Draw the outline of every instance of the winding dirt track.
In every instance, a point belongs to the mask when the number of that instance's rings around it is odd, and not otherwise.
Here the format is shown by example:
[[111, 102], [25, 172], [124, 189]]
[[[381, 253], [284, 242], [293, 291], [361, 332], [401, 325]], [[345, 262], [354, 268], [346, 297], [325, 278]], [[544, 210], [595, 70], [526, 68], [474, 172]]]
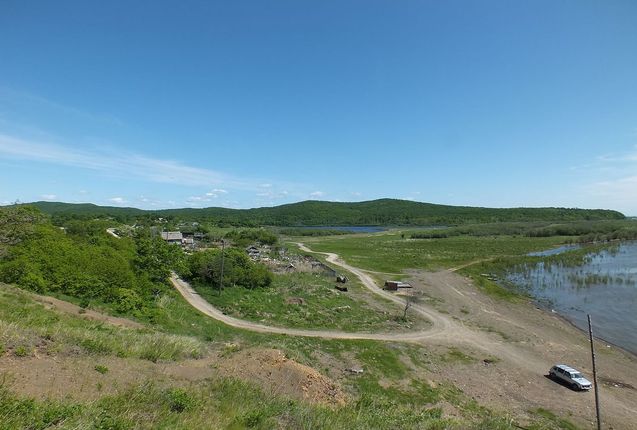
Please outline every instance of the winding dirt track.
[[271, 326], [261, 324], [239, 319], [229, 316], [213, 306], [199, 295], [187, 282], [183, 280], [173, 273], [170, 278], [171, 282], [189, 304], [204, 314], [233, 327], [261, 333], [280, 334], [295, 336], [313, 337], [331, 339], [362, 339], [386, 341], [416, 341], [439, 334], [432, 331], [400, 334], [390, 333], [358, 333], [338, 331], [297, 329]]
[[[466, 326], [459, 320], [419, 304], [413, 304], [410, 309], [418, 313], [431, 322], [429, 329], [406, 333], [359, 333], [325, 330], [309, 330], [269, 326], [235, 318], [226, 315], [197, 294], [191, 286], [173, 273], [170, 280], [187, 302], [202, 313], [230, 326], [255, 332], [330, 339], [361, 339], [396, 342], [433, 343], [439, 345], [455, 346], [464, 345], [475, 348], [503, 360], [499, 365], [482, 368], [477, 373], [475, 367], [470, 367], [467, 374], [460, 367], [453, 383], [461, 383], [463, 389], [477, 397], [486, 396], [485, 401], [508, 410], [514, 410], [523, 416], [530, 410], [539, 406], [554, 408], [562, 414], [572, 416], [581, 426], [588, 427], [592, 425], [591, 400], [575, 392], [556, 390], [554, 384], [544, 377], [547, 367], [556, 357], [555, 345], [539, 334], [540, 344], [535, 347], [524, 342], [511, 343], [476, 328]], [[604, 421], [613, 428], [637, 429], [634, 420], [637, 409], [633, 392], [629, 390], [616, 391], [602, 385], [606, 417]], [[453, 291], [461, 301], [487, 314], [507, 326], [517, 326], [516, 322], [508, 319], [469, 293], [462, 293], [462, 279], [453, 274], [458, 268], [430, 274], [430, 282], [447, 292]], [[326, 256], [328, 262], [354, 274], [372, 293], [403, 306], [403, 299], [379, 288], [367, 272], [342, 261], [336, 253], [318, 253]], [[606, 363], [610, 375], [623, 375], [632, 371], [634, 362], [624, 360], [622, 355], [614, 355], [614, 359]], [[568, 358], [580, 355], [580, 351], [574, 343], [571, 350], [566, 350]], [[299, 248], [306, 252], [314, 252], [302, 243], [298, 243]], [[525, 333], [537, 326], [521, 327]], [[573, 331], [572, 336], [576, 338], [582, 335]], [[559, 343], [560, 336], [554, 340]], [[114, 232], [108, 232], [117, 238]], [[447, 372], [455, 371], [451, 367]]]
[[[418, 304], [413, 304], [409, 310], [418, 313], [431, 322], [431, 326], [424, 330], [405, 333], [378, 333], [350, 332], [331, 330], [312, 330], [270, 326], [228, 316], [205, 300], [186, 282], [173, 273], [170, 278], [171, 282], [184, 298], [192, 306], [204, 314], [230, 326], [255, 332], [330, 339], [358, 339], [399, 342], [420, 342], [426, 340], [435, 340], [438, 344], [457, 345], [464, 344], [506, 358], [535, 371], [542, 372], [546, 363], [536, 357], [532, 357], [525, 351], [520, 349], [513, 345], [497, 340], [485, 333], [468, 327], [446, 315]], [[365, 287], [375, 294], [402, 306], [406, 303], [403, 299], [378, 287], [373, 279], [364, 271], [341, 260], [337, 254], [326, 252], [315, 252], [302, 243], [297, 243], [301, 251], [325, 255], [328, 262], [344, 269], [356, 275]]]
[[[409, 333], [371, 333], [299, 329], [270, 326], [239, 319], [226, 315], [204, 299], [186, 282], [173, 273], [170, 279], [172, 284], [191, 305], [204, 314], [233, 327], [262, 333], [283, 334], [295, 336], [315, 337], [331, 339], [365, 339], [370, 340], [414, 342], [425, 339], [447, 339], [451, 337], [458, 340], [476, 336], [447, 316], [413, 303], [410, 308], [413, 312], [417, 312], [431, 322], [432, 326], [428, 329]], [[352, 273], [358, 277], [366, 288], [375, 294], [403, 306], [405, 303], [403, 299], [379, 288], [371, 277], [363, 271], [340, 260], [336, 253], [319, 253], [327, 256], [327, 261]], [[302, 243], [298, 243], [299, 248], [305, 252], [314, 252]]]

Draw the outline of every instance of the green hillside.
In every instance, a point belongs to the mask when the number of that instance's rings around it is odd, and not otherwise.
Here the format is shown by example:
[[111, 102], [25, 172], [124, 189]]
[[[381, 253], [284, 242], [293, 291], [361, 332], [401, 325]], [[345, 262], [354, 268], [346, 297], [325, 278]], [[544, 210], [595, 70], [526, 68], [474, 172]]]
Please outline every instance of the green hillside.
[[442, 205], [392, 199], [382, 199], [370, 201], [348, 203], [344, 202], [308, 201], [278, 206], [247, 209], [208, 208], [196, 209], [190, 208], [149, 211], [133, 208], [112, 207], [89, 204], [77, 204], [46, 202], [36, 202], [32, 204], [44, 212], [54, 216], [85, 217], [111, 216], [116, 218], [131, 219], [143, 216], [160, 217], [173, 217], [186, 220], [205, 220], [238, 225], [313, 226], [329, 225], [340, 226], [363, 225], [412, 225], [416, 226], [437, 225], [455, 225], [472, 223], [524, 221], [562, 221], [624, 219], [624, 215], [617, 211], [597, 209], [555, 208], [490, 208]]

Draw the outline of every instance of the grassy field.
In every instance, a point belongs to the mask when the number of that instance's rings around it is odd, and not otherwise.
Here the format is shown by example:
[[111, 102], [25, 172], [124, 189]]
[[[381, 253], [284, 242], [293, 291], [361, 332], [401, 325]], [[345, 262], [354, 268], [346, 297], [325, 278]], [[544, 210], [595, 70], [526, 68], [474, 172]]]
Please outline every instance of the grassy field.
[[444, 268], [451, 268], [479, 260], [508, 256], [524, 255], [530, 252], [544, 250], [564, 243], [566, 239], [562, 237], [533, 238], [521, 236], [489, 236], [485, 237], [459, 236], [437, 239], [409, 239], [410, 231], [393, 231], [389, 233], [365, 236], [361, 235], [341, 237], [311, 238], [304, 238], [306, 243], [315, 251], [336, 252], [349, 263], [364, 269], [383, 272], [399, 272], [405, 269], [421, 269], [434, 270]]
[[[296, 361], [309, 365], [338, 380], [333, 366], [326, 365], [326, 360], [336, 362], [353, 359], [366, 369], [363, 376], [339, 379], [350, 398], [344, 406], [330, 407], [318, 405], [291, 398], [270, 395], [250, 382], [220, 376], [194, 383], [161, 382], [150, 380], [91, 401], [63, 400], [36, 400], [12, 392], [10, 378], [2, 377], [0, 385], [0, 429], [96, 428], [100, 429], [161, 428], [197, 429], [210, 427], [228, 429], [304, 428], [309, 429], [443, 429], [514, 429], [515, 419], [480, 406], [448, 382], [434, 387], [422, 382], [420, 375], [432, 363], [445, 363], [450, 359], [444, 354], [439, 355], [416, 345], [379, 343], [371, 341], [342, 341], [259, 335], [231, 329], [199, 314], [177, 296], [158, 297], [163, 311], [155, 324], [139, 330], [123, 329], [51, 310], [34, 301], [29, 294], [10, 286], [0, 284], [0, 360], [10, 358], [12, 362], [46, 356], [61, 362], [79, 357], [97, 363], [108, 357], [158, 362], [205, 358], [211, 349], [222, 347], [229, 339], [238, 344], [237, 349], [258, 347], [277, 348]], [[558, 428], [559, 419], [548, 412], [538, 416], [533, 429]], [[442, 404], [451, 404], [461, 413], [453, 418], [442, 417]], [[105, 366], [95, 366], [96, 375], [110, 372]]]
[[204, 342], [192, 337], [158, 332], [153, 330], [122, 330], [108, 324], [77, 318], [51, 310], [47, 310], [41, 304], [34, 301], [26, 294], [15, 288], [1, 284], [0, 289], [0, 352], [22, 357], [29, 357], [38, 354], [63, 354], [79, 350], [81, 354], [115, 355], [119, 357], [133, 357], [155, 361], [202, 357], [206, 348]]
[[[373, 331], [384, 331], [404, 328], [406, 323], [401, 321], [402, 309], [392, 304], [383, 304], [382, 309], [374, 308], [361, 299], [361, 293], [365, 294], [361, 285], [354, 280], [347, 283], [349, 292], [341, 292], [335, 289], [334, 277], [319, 273], [293, 273], [276, 275], [273, 285], [268, 288], [247, 289], [238, 287], [224, 289], [221, 295], [209, 287], [198, 286], [197, 291], [208, 301], [229, 315], [239, 318], [260, 322], [271, 325], [300, 328], [322, 328], [356, 332]], [[355, 289], [358, 294], [356, 298], [352, 298]]]

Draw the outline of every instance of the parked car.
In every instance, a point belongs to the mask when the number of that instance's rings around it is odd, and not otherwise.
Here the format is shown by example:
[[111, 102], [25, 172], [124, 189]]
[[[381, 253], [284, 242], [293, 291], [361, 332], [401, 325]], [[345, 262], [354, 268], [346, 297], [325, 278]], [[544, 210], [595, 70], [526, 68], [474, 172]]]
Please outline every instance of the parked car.
[[593, 384], [585, 378], [578, 370], [562, 364], [559, 364], [552, 367], [549, 372], [550, 377], [555, 380], [561, 381], [575, 390], [590, 390]]

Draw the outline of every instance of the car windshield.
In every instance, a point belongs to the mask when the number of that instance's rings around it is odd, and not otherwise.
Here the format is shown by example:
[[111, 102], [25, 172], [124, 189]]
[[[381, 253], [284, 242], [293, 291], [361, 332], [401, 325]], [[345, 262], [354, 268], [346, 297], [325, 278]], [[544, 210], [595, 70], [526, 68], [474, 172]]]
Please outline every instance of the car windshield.
[[584, 378], [583, 377], [581, 373], [572, 373], [571, 376], [572, 378], [576, 379], [580, 378]]

